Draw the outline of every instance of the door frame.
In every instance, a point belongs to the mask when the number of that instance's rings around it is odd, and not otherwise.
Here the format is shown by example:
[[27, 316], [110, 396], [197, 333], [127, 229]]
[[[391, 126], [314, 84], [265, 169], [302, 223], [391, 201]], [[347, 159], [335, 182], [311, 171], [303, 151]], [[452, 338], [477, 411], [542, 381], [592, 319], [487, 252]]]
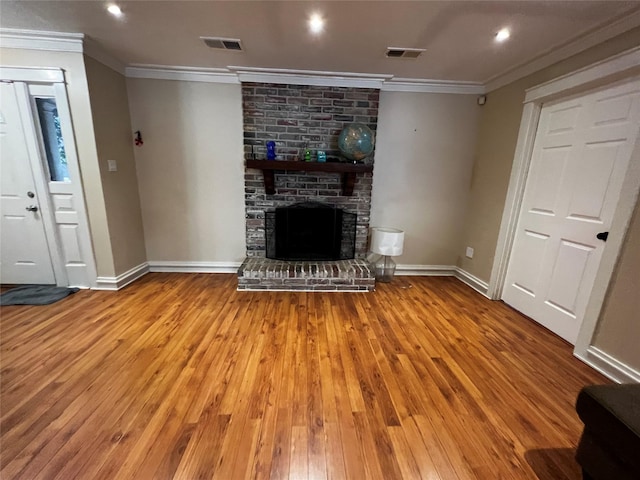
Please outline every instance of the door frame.
[[[488, 290], [488, 295], [491, 299], [498, 300], [502, 297], [508, 264], [513, 245], [530, 165], [537, 128], [543, 103], [563, 99], [598, 88], [628, 81], [640, 74], [640, 47], [635, 47], [612, 57], [526, 90], [524, 104], [514, 158]], [[640, 192], [640, 135], [632, 152], [619, 200], [610, 230], [611, 234], [606, 244], [600, 263], [575, 347], [574, 354], [582, 359], [586, 356], [594, 333], [606, 293], [622, 247], [630, 220]]]
[[84, 261], [88, 278], [90, 284], [80, 288], [90, 288], [94, 286], [97, 278], [97, 273], [87, 212], [75, 136], [66, 86], [64, 71], [60, 68], [32, 67], [0, 67], [0, 80], [9, 81], [17, 84], [15, 89], [20, 105], [19, 111], [26, 139], [31, 170], [39, 202], [55, 278], [57, 286], [69, 286], [70, 281], [65, 266], [64, 252], [56, 221], [53, 203], [48, 186], [46, 160], [41, 143], [41, 134], [38, 130], [38, 125], [29, 86], [41, 85], [50, 87], [57, 104], [62, 132], [64, 138], [69, 172], [78, 180], [70, 185], [70, 191], [78, 200], [76, 207], [79, 216], [82, 220], [78, 225], [80, 243], [87, 254]]

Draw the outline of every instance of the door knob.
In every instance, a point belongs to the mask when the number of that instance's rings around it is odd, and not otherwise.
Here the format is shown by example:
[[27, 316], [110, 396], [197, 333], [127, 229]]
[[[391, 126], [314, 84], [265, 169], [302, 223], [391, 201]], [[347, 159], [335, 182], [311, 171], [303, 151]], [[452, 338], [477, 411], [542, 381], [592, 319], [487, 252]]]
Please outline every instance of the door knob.
[[605, 242], [607, 241], [608, 236], [609, 232], [608, 231], [606, 232], [601, 232], [596, 235], [596, 238]]
[[27, 207], [26, 206], [26, 210], [32, 212], [36, 212], [38, 211], [38, 207], [34, 205], [31, 205]]

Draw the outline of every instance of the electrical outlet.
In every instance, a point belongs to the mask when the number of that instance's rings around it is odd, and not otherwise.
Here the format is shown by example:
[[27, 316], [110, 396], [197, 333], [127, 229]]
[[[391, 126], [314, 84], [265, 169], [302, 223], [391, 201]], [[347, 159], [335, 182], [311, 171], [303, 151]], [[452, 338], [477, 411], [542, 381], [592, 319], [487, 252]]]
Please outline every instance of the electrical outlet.
[[467, 258], [472, 259], [474, 254], [474, 249], [471, 247], [466, 247], [466, 254], [465, 254]]
[[113, 172], [117, 171], [117, 164], [116, 160], [107, 160], [108, 166], [108, 170], [109, 172]]

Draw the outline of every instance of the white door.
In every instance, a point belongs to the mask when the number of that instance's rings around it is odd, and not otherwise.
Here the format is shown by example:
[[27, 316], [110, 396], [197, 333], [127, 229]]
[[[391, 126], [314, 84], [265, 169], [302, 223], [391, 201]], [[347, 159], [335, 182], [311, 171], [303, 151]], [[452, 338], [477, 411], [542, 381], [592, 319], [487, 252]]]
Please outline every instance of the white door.
[[543, 105], [537, 131], [517, 229], [511, 254], [502, 298], [507, 303], [573, 344], [576, 340], [592, 288], [605, 243], [596, 237], [610, 228], [633, 147], [640, 128], [640, 81], [635, 81], [585, 94], [579, 97]]
[[0, 83], [0, 207], [1, 211], [0, 228], [0, 282], [4, 284], [55, 284], [56, 282], [47, 240], [31, 168], [24, 128], [22, 124], [14, 84], [10, 83]]

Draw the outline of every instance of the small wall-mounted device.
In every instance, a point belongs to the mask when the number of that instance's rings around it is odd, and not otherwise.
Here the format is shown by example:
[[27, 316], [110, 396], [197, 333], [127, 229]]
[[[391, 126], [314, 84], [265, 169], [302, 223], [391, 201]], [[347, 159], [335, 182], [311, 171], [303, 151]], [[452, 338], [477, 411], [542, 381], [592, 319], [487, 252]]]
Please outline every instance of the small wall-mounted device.
[[477, 99], [477, 104], [481, 106], [485, 104], [487, 99], [486, 95], [479, 95]]

